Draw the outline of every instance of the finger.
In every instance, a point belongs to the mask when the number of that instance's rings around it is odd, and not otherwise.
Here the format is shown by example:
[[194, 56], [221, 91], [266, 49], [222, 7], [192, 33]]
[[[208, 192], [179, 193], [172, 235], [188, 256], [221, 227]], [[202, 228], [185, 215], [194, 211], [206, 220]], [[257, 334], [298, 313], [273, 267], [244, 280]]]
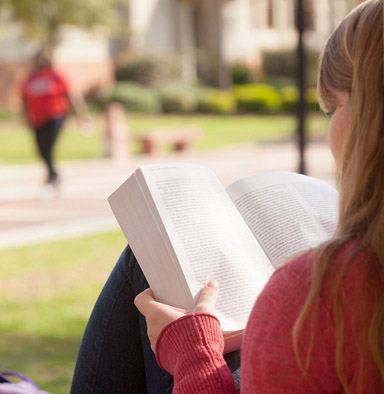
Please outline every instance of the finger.
[[151, 289], [149, 288], [136, 296], [134, 300], [134, 303], [138, 310], [145, 316], [152, 303], [155, 303], [154, 295]]
[[194, 312], [198, 312], [213, 313], [215, 309], [216, 304], [219, 292], [218, 281], [212, 280], [203, 288], [200, 295], [197, 303], [194, 309]]

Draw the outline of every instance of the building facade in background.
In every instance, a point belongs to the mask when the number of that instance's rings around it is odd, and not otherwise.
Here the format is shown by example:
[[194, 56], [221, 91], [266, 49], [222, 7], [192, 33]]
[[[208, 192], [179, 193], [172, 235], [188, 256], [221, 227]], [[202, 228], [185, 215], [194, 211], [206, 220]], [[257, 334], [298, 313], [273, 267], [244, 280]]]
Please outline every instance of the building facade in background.
[[[194, 80], [199, 72], [199, 68], [203, 68], [210, 64], [217, 79], [217, 85], [221, 85], [221, 80], [225, 80], [225, 70], [221, 69], [223, 63], [238, 63], [257, 67], [260, 63], [263, 50], [278, 50], [295, 48], [297, 41], [295, 17], [297, 0], [147, 0], [143, 1], [127, 0], [129, 4], [130, 48], [134, 53], [169, 54], [177, 53], [181, 55], [184, 80]], [[313, 49], [319, 50], [338, 23], [360, 0], [304, 0], [307, 25], [306, 44]]]
[[[181, 62], [183, 81], [190, 82], [203, 75], [214, 85], [225, 87], [229, 82], [228, 64], [242, 64], [251, 67], [259, 67], [263, 50], [295, 49], [297, 38], [295, 15], [298, 0], [124, 0], [124, 9], [120, 21], [123, 31], [127, 32], [125, 46], [133, 56], [138, 55], [178, 56]], [[75, 28], [62, 29], [62, 39], [55, 53], [55, 63], [68, 77], [74, 87], [85, 94], [114, 81], [114, 73], [109, 40], [106, 34], [88, 33]], [[0, 106], [15, 109], [20, 108], [20, 99], [18, 93], [18, 84], [26, 73], [29, 59], [37, 48], [36, 44], [21, 40], [16, 26], [0, 27]], [[304, 0], [306, 17], [306, 43], [309, 48], [320, 49], [329, 35], [341, 19], [360, 1], [356, 0]]]

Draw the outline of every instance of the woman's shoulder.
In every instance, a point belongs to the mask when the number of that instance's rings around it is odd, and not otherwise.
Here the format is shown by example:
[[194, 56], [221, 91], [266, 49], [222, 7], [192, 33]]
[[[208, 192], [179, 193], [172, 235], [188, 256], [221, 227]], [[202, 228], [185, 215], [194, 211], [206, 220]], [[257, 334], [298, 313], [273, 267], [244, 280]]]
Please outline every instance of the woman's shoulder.
[[[294, 258], [276, 270], [260, 295], [258, 301], [263, 302], [270, 300], [270, 302], [277, 300], [282, 304], [287, 302], [300, 308], [309, 292], [315, 272], [315, 266], [318, 262], [318, 255], [321, 249], [317, 248], [308, 251]], [[375, 264], [373, 255], [357, 241], [353, 241], [346, 244], [336, 250], [328, 267], [330, 267], [324, 275], [322, 282], [320, 298], [321, 298], [325, 306], [330, 307], [332, 290], [333, 283], [340, 281], [341, 289], [354, 289], [354, 294], [364, 290], [362, 286], [366, 283], [367, 270], [373, 271]]]
[[266, 289], [270, 287], [278, 287], [283, 286], [284, 288], [288, 286], [296, 289], [298, 283], [300, 283], [300, 290], [309, 289], [311, 281], [312, 267], [315, 257], [315, 250], [310, 250], [297, 256], [287, 262], [276, 270], [267, 284]]
[[[274, 273], [257, 299], [249, 320], [244, 338], [242, 350], [242, 356], [245, 361], [243, 370], [246, 377], [247, 386], [261, 387], [263, 392], [309, 393], [314, 392], [309, 383], [303, 378], [303, 374], [298, 366], [292, 342], [292, 330], [309, 292], [311, 283], [311, 267], [314, 260], [314, 254], [312, 250], [295, 258], [280, 268]], [[317, 328], [322, 334], [321, 338], [314, 350], [319, 361], [315, 368], [322, 373], [314, 374], [316, 386], [324, 388], [334, 387], [335, 383], [334, 371], [332, 369], [332, 340], [334, 336], [331, 323], [331, 313], [321, 301], [321, 321]], [[269, 377], [269, 382], [259, 376]]]
[[272, 311], [276, 309], [285, 309], [289, 304], [289, 309], [301, 307], [309, 291], [311, 283], [311, 275], [313, 258], [313, 252], [309, 251], [297, 257], [278, 268], [274, 273], [266, 284], [263, 290], [257, 299], [255, 306], [259, 311], [264, 310], [267, 315]]

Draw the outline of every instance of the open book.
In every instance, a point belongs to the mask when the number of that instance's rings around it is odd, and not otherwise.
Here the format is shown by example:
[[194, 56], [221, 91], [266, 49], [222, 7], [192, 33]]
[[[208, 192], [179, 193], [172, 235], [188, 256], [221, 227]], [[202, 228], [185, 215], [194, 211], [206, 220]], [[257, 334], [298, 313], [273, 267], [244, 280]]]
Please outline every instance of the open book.
[[120, 226], [124, 233], [157, 300], [181, 308], [192, 309], [201, 290], [211, 278], [219, 281], [220, 293], [215, 313], [220, 320], [225, 340], [225, 353], [240, 348], [242, 334], [254, 302], [275, 269], [291, 256], [319, 244], [333, 235], [337, 223], [338, 193], [334, 188], [323, 181], [295, 173], [277, 172], [256, 175], [237, 181], [225, 189], [212, 171], [200, 165], [181, 163], [140, 166], [109, 198], [109, 202]]

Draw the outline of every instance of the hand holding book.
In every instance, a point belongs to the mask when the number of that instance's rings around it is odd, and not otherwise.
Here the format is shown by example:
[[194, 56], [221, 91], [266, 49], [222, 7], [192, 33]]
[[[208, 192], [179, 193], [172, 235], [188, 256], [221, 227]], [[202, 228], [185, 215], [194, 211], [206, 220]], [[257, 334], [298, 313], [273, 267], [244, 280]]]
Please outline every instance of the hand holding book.
[[161, 332], [168, 324], [189, 313], [214, 313], [219, 292], [219, 288], [216, 281], [212, 280], [202, 289], [197, 302], [193, 310], [188, 311], [158, 302], [154, 299], [154, 295], [151, 289], [148, 289], [138, 295], [135, 299], [135, 304], [138, 309], [146, 319], [148, 336], [150, 340], [152, 350], [155, 351], [156, 343]]

